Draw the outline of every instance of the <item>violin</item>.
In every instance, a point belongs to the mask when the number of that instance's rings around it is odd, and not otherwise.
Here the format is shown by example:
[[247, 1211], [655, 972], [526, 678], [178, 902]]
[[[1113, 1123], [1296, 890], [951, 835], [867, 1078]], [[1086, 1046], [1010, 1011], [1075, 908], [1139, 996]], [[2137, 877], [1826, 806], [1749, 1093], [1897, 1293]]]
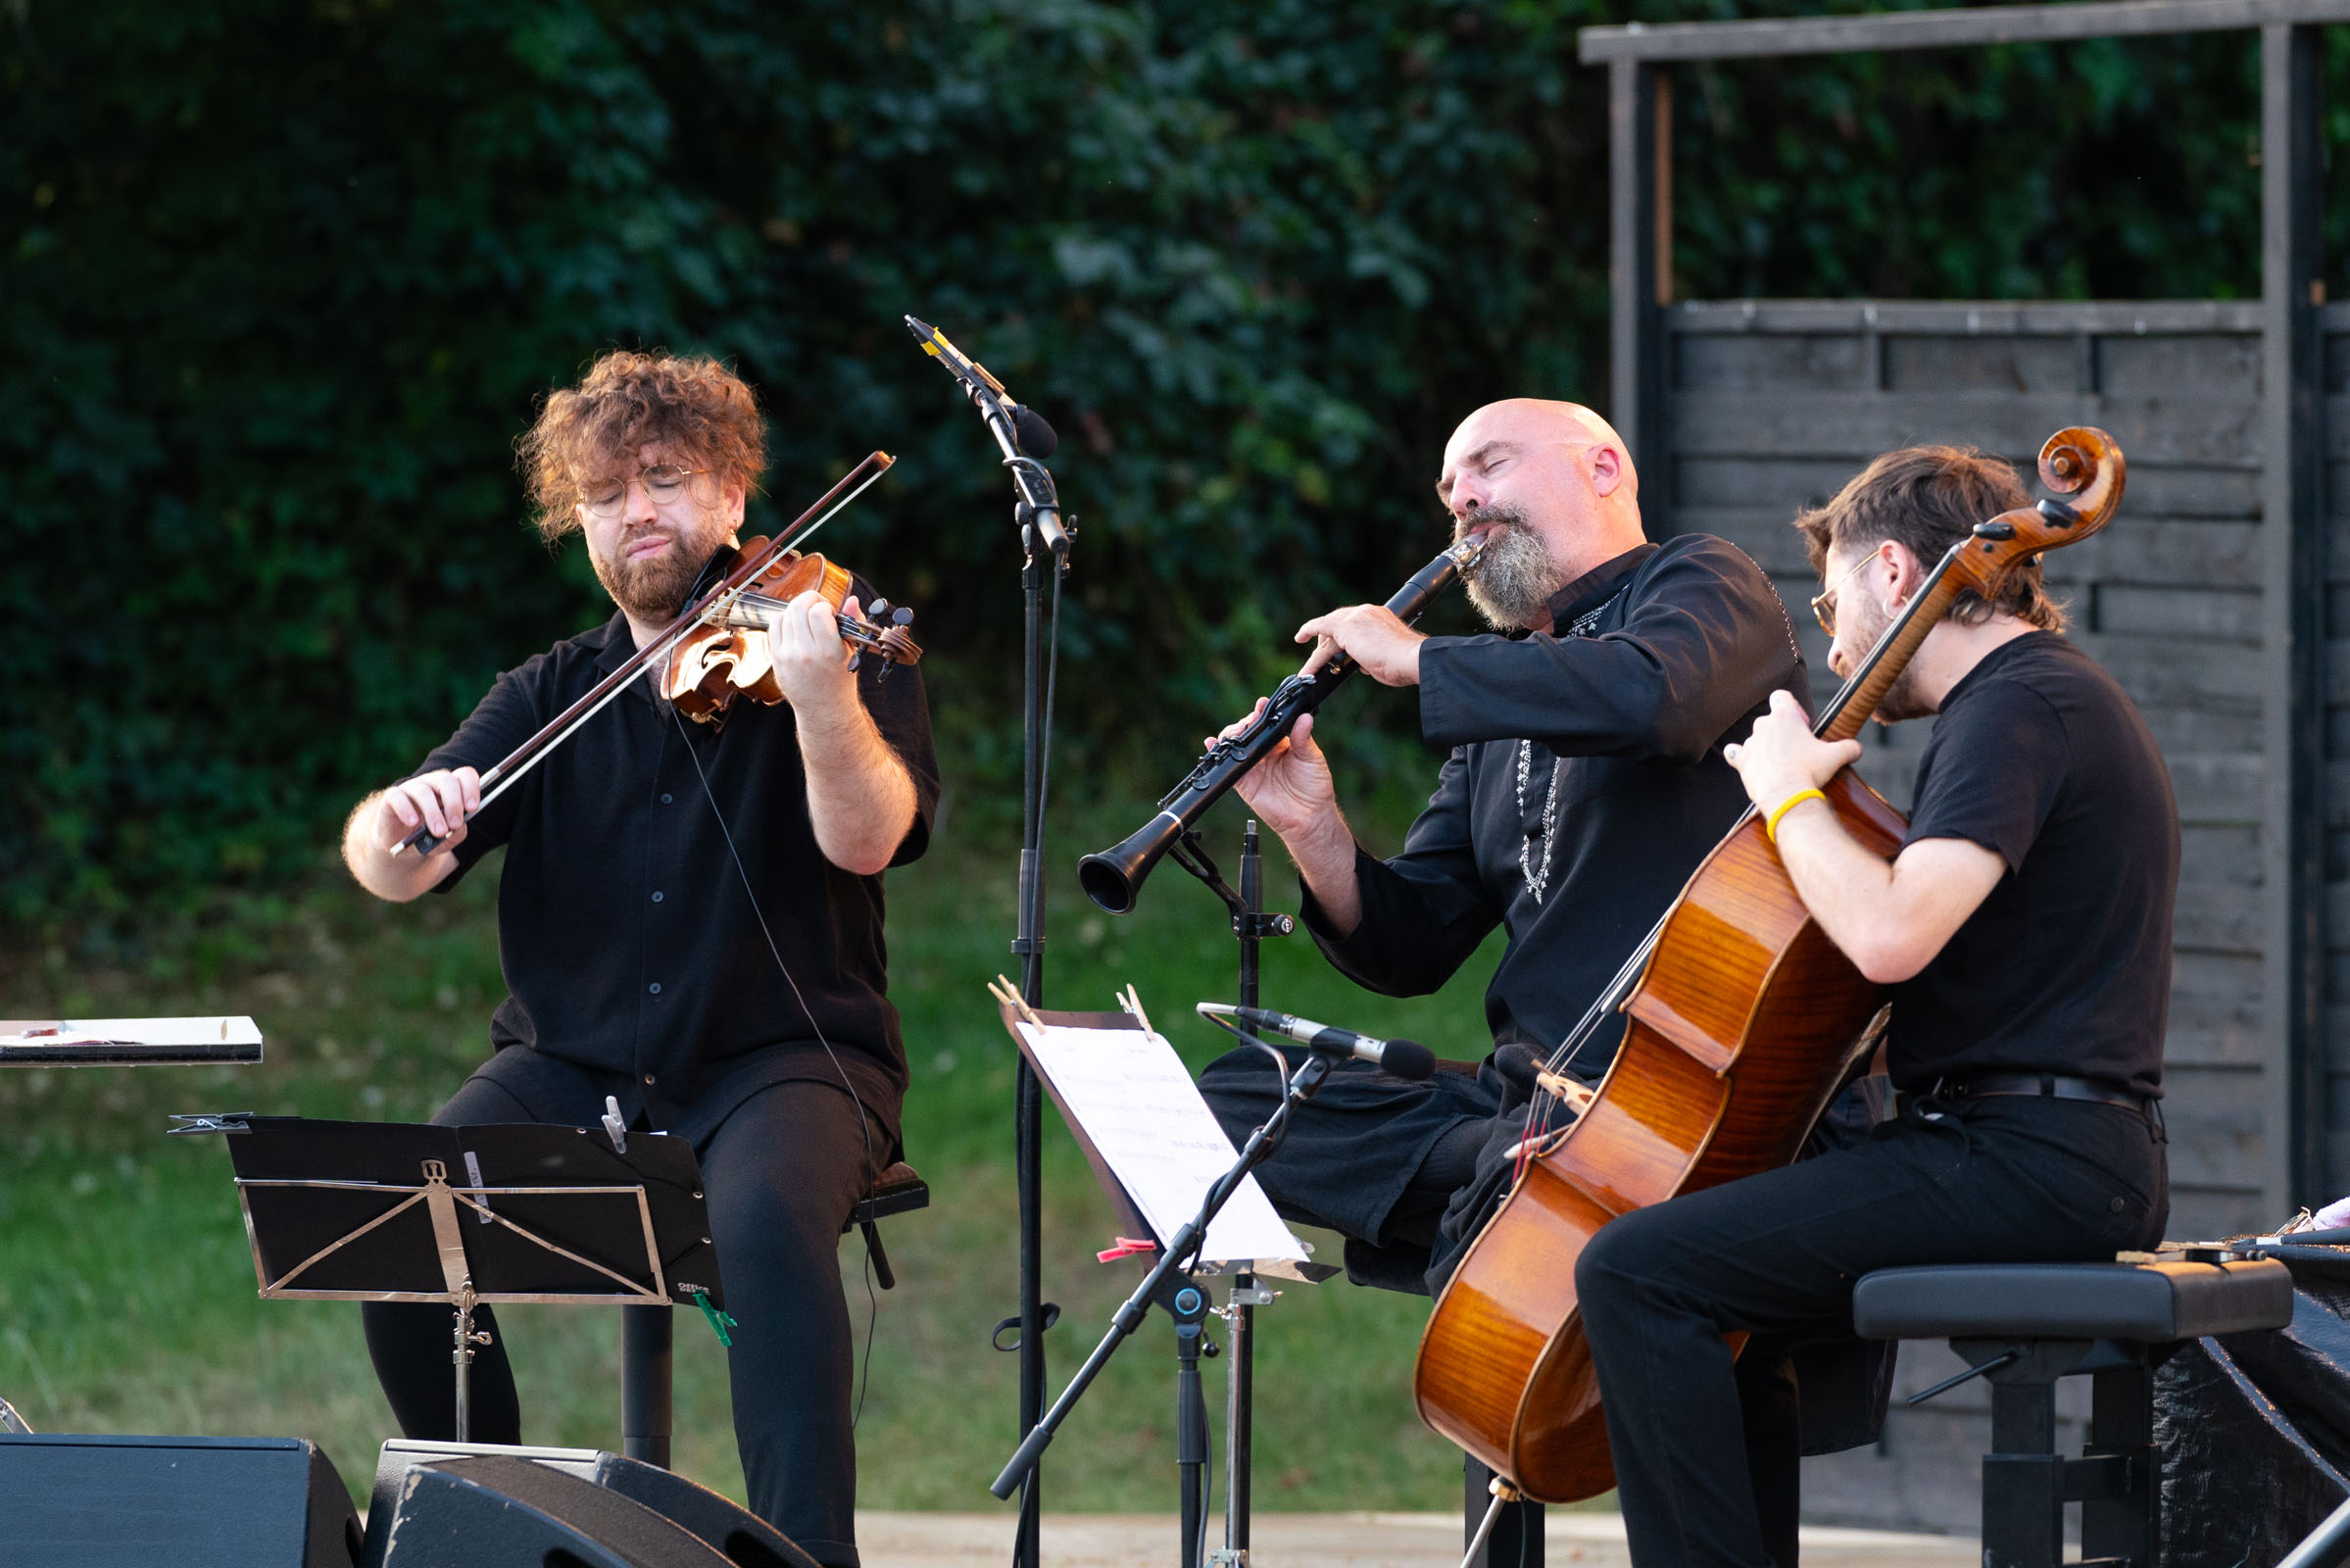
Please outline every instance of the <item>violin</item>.
[[[1424, 1330], [1413, 1379], [1421, 1418], [1537, 1502], [1567, 1502], [1596, 1495], [1614, 1484], [1599, 1392], [1579, 1317], [1573, 1272], [1582, 1250], [1614, 1215], [1791, 1162], [1828, 1103], [1866, 1064], [1885, 989], [1866, 980], [1810, 917], [1757, 813], [1751, 807], [1694, 873], [1675, 903], [1545, 1065], [1511, 1193], [1464, 1256]], [[2062, 497], [1983, 520], [1947, 552], [1813, 726], [1827, 740], [1854, 737], [1927, 636], [1966, 589], [1992, 603], [2009, 574], [2045, 552], [2089, 537], [2111, 518], [2126, 486], [2124, 454], [2103, 430], [2074, 426], [2051, 436], [2038, 457], [2042, 484]], [[1899, 852], [1906, 822], [1847, 766], [1825, 786], [1826, 800], [1855, 841], [1888, 860]], [[1595, 1094], [1562, 1074], [1569, 1057], [1614, 1010], [1628, 1015], [1624, 1042]], [[1581, 1111], [1562, 1131], [1548, 1127], [1560, 1107]]]
[[[774, 612], [812, 589], [839, 612], [852, 588], [852, 573], [821, 555], [786, 550], [755, 577], [718, 612], [697, 623], [673, 649], [661, 686], [663, 696], [681, 712], [701, 723], [717, 722], [736, 696], [769, 706], [786, 700], [773, 671], [767, 629]], [[836, 612], [835, 625], [853, 651], [850, 668], [856, 668], [868, 651], [883, 660], [882, 679], [898, 664], [917, 664], [923, 653], [907, 631], [913, 612], [878, 599], [858, 616]], [[766, 536], [755, 536], [736, 549], [736, 559], [757, 557], [770, 547]]]

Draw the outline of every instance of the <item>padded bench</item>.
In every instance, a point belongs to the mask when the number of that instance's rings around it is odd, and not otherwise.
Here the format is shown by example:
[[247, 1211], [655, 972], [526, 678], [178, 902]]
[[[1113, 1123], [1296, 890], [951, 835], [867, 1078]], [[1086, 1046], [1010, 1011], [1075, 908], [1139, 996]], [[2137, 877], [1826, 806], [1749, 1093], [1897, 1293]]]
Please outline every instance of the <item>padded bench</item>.
[[[2203, 1260], [2138, 1262], [1996, 1264], [1898, 1268], [1870, 1273], [1854, 1289], [1854, 1326], [1864, 1338], [1903, 1340], [1946, 1339], [1971, 1369], [1911, 1399], [1914, 1404], [1973, 1376], [1984, 1376], [1992, 1390], [1992, 1451], [1983, 1461], [1982, 1540], [1983, 1568], [2058, 1568], [2064, 1562], [2063, 1510], [2066, 1501], [2082, 1501], [2083, 1568], [2153, 1568], [2159, 1536], [2160, 1455], [2152, 1441], [2151, 1366], [2161, 1348], [2188, 1339], [2283, 1327], [2291, 1320], [2294, 1292], [2289, 1271], [2275, 1259], [2237, 1260], [2216, 1251]], [[2055, 1454], [2055, 1383], [2078, 1373], [2092, 1377], [2092, 1415], [2081, 1458]]]

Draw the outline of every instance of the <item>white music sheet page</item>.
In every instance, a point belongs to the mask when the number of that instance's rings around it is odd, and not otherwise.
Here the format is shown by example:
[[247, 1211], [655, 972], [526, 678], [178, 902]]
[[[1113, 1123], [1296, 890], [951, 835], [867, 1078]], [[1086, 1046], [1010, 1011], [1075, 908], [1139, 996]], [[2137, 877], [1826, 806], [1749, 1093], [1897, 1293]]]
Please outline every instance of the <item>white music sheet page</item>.
[[0, 1047], [24, 1045], [39, 1046], [108, 1043], [122, 1043], [157, 1046], [194, 1046], [220, 1044], [259, 1044], [262, 1038], [250, 1016], [122, 1018], [71, 1020], [0, 1020]]
[[[1197, 1214], [1210, 1187], [1238, 1155], [1171, 1046], [1155, 1032], [1126, 1028], [1095, 1029], [1022, 1023], [1019, 1027], [1039, 1067], [1162, 1242], [1170, 1240]], [[1202, 1257], [1208, 1261], [1306, 1260], [1305, 1245], [1286, 1228], [1252, 1176], [1246, 1179], [1209, 1226]]]

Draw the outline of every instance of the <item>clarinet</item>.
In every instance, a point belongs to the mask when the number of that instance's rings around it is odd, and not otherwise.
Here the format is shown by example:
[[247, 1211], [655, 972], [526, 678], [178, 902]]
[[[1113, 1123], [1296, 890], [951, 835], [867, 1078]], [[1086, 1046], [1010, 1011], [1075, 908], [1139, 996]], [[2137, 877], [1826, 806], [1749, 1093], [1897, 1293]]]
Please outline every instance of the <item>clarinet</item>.
[[[1082, 890], [1103, 910], [1117, 915], [1132, 911], [1142, 884], [1160, 859], [1190, 832], [1198, 819], [1288, 736], [1299, 718], [1316, 710], [1333, 691], [1360, 666], [1343, 652], [1319, 667], [1288, 676], [1269, 696], [1264, 710], [1237, 734], [1217, 741], [1160, 802], [1157, 814], [1136, 833], [1109, 850], [1083, 858], [1078, 874]], [[1483, 547], [1483, 535], [1473, 535], [1444, 550], [1387, 601], [1386, 608], [1406, 623], [1415, 621], [1433, 600], [1474, 564]]]

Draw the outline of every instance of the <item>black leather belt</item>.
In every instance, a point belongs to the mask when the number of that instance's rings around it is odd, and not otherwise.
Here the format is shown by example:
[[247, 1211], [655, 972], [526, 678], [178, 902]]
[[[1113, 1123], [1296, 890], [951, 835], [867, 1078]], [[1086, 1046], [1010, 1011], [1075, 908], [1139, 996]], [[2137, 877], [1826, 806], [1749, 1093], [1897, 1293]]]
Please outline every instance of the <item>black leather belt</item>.
[[1938, 1080], [1930, 1096], [1946, 1102], [1999, 1096], [2026, 1096], [2101, 1102], [2140, 1111], [2148, 1102], [2148, 1097], [2084, 1078], [2064, 1075], [2020, 1073], [1981, 1075], [1957, 1080]]

